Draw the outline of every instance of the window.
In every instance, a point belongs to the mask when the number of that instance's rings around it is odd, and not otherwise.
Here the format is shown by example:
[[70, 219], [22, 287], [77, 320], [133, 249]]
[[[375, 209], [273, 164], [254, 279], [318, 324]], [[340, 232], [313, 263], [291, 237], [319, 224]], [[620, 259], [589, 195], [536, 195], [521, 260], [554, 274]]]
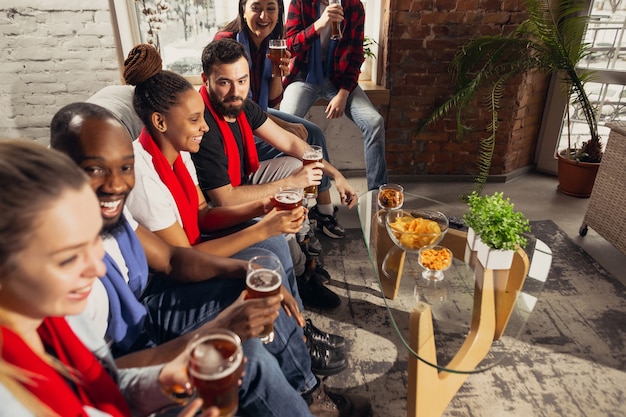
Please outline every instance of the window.
[[[592, 0], [590, 6], [590, 21], [583, 41], [591, 46], [591, 54], [579, 63], [580, 67], [594, 71], [591, 82], [587, 83], [585, 88], [590, 100], [598, 107], [598, 129], [600, 136], [605, 142], [610, 130], [605, 123], [626, 120], [626, 5], [620, 0]], [[566, 127], [568, 111], [572, 128], [570, 139], [573, 146], [580, 147], [582, 142], [588, 139], [589, 131], [583, 116], [574, 102], [567, 107], [561, 91], [556, 88], [547, 101], [555, 104], [549, 107], [543, 129], [537, 161], [537, 168], [543, 172], [556, 173], [556, 151], [566, 148], [568, 140]]]
[[[219, 27], [235, 18], [238, 12], [238, 0], [112, 0], [120, 43], [121, 55], [124, 59], [135, 44], [144, 42], [153, 43], [159, 48], [165, 68], [184, 75], [196, 84], [200, 83], [201, 64], [200, 59], [202, 48], [212, 40]], [[365, 35], [376, 42], [370, 48], [374, 54], [378, 54], [377, 42], [379, 38], [381, 11], [381, 0], [363, 0], [366, 16], [379, 17], [366, 20]], [[376, 58], [367, 60], [362, 69], [362, 80], [376, 79]], [[283, 0], [287, 11], [290, 0]]]

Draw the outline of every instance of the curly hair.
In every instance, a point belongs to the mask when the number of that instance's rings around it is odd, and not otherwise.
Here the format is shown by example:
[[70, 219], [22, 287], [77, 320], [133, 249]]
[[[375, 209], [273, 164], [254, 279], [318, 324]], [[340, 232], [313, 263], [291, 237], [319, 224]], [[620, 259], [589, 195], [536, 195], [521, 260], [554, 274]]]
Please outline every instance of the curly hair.
[[133, 101], [133, 106], [140, 119], [151, 133], [153, 128], [151, 117], [154, 112], [167, 114], [170, 108], [178, 103], [180, 94], [194, 88], [190, 82], [180, 75], [170, 71], [162, 69], [162, 60], [158, 52], [153, 46], [146, 44], [141, 44], [134, 47], [129, 53], [124, 63], [124, 71], [123, 75], [126, 83], [135, 86]]

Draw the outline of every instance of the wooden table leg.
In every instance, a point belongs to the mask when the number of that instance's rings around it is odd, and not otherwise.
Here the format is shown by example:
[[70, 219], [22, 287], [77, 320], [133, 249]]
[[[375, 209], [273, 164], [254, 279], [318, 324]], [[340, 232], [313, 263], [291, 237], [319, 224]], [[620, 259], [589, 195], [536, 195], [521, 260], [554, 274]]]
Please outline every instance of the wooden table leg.
[[[409, 353], [408, 376], [407, 417], [436, 417], [441, 416], [456, 393], [467, 378], [469, 374], [459, 374], [441, 371], [415, 358]], [[455, 356], [446, 367], [453, 369], [469, 371], [476, 368], [488, 353], [492, 344], [496, 321], [495, 316], [494, 277], [492, 270], [485, 270], [478, 263], [476, 273], [476, 285], [474, 299], [474, 306], [471, 326], [465, 341]], [[409, 345], [421, 358], [433, 364], [437, 364], [431, 308], [428, 304], [420, 302], [410, 314], [409, 325], [410, 338]]]

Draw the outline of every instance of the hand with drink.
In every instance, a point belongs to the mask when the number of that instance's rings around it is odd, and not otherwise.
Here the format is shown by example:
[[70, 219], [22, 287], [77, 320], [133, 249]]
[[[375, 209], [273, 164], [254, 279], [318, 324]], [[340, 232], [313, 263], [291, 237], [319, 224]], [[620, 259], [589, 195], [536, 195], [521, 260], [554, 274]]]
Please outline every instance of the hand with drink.
[[244, 368], [244, 356], [240, 338], [233, 332], [223, 329], [216, 329], [210, 332], [200, 333], [193, 337], [188, 345], [187, 352], [188, 357], [187, 372], [198, 395], [203, 403], [202, 408], [207, 411], [212, 406], [219, 408], [219, 417], [233, 417], [237, 411], [239, 398], [238, 391]]
[[[313, 145], [308, 145], [306, 148], [302, 158], [304, 166], [311, 164], [317, 163], [321, 163], [323, 160], [323, 151], [321, 146]], [[316, 181], [314, 185], [307, 186], [304, 190], [304, 198], [316, 198], [318, 194], [318, 186], [321, 180], [320, 177], [320, 181]]]
[[283, 77], [289, 75], [289, 60], [291, 55], [287, 49], [286, 40], [284, 39], [269, 39], [269, 52], [268, 57], [272, 63], [272, 77]]
[[[297, 207], [292, 210], [282, 210], [276, 207], [270, 211], [258, 222], [267, 228], [267, 237], [274, 236], [281, 233], [286, 234], [295, 234], [301, 230], [305, 214], [305, 209], [301, 207]], [[276, 206], [275, 201], [274, 204]]]
[[[269, 255], [263, 255], [255, 256], [249, 260], [246, 280], [247, 298], [254, 299], [259, 298], [263, 298], [280, 294], [282, 283], [282, 266], [279, 260], [274, 254]], [[273, 322], [266, 325], [259, 336], [264, 344], [273, 342], [275, 334], [274, 333]]]
[[[182, 405], [186, 405], [182, 411], [176, 416], [181, 417], [192, 417], [196, 416], [203, 417], [220, 417], [220, 411], [218, 407], [208, 405], [204, 406], [202, 399], [198, 398], [191, 400], [195, 392], [190, 380], [187, 368], [189, 355], [187, 349], [173, 360], [165, 364], [158, 375], [158, 382], [165, 394], [176, 402]], [[204, 411], [199, 415], [197, 414], [202, 406]]]
[[341, 21], [343, 21], [343, 9], [341, 5], [341, 0], [329, 0], [329, 6], [338, 5], [340, 10], [341, 19], [337, 20], [331, 19], [331, 33], [330, 40], [340, 40], [342, 37], [341, 26]]
[[341, 4], [341, 0], [329, 0], [329, 3], [320, 17], [314, 24], [315, 28], [318, 33], [324, 27], [331, 25], [331, 40], [338, 40], [342, 38], [341, 28], [340, 25], [344, 18], [343, 12], [343, 8]]

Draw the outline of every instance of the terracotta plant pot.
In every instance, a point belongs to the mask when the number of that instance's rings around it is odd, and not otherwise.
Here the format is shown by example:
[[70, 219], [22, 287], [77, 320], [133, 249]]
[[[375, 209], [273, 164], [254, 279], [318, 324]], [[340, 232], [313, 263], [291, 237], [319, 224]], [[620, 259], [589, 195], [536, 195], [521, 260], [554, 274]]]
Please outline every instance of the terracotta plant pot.
[[576, 197], [584, 198], [588, 198], [591, 194], [597, 173], [600, 163], [581, 162], [569, 159], [565, 156], [566, 150], [563, 150], [558, 153], [558, 177], [559, 181], [558, 190], [564, 194]]

